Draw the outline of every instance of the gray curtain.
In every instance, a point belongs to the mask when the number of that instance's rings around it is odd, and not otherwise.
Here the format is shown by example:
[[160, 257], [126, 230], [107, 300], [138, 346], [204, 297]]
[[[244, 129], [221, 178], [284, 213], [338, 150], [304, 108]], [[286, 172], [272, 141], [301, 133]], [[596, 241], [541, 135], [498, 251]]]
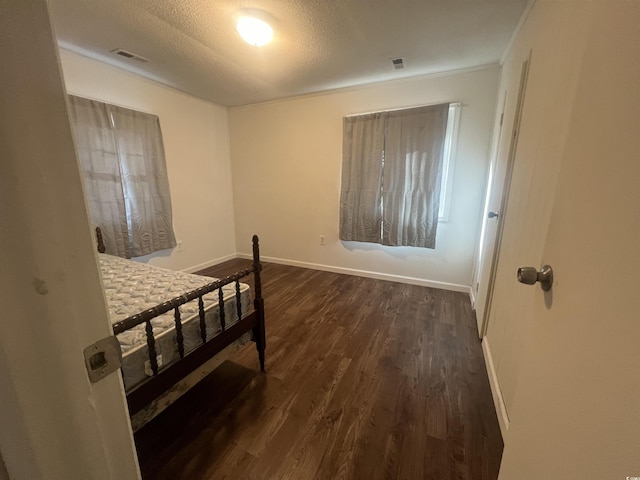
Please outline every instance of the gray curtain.
[[172, 215], [168, 180], [159, 117], [70, 95], [71, 113], [86, 197], [92, 222], [102, 229], [107, 253], [127, 258], [144, 255], [160, 250], [174, 247], [176, 243], [172, 225]]
[[437, 228], [443, 165], [444, 142], [446, 131], [449, 103], [388, 113], [386, 125], [383, 177], [383, 228], [382, 243], [386, 245], [434, 248]]
[[134, 256], [142, 256], [156, 251], [176, 247], [176, 241], [172, 226], [172, 212], [168, 179], [161, 131], [158, 117], [128, 109], [109, 105], [115, 128], [127, 217], [132, 252]]
[[107, 105], [101, 102], [70, 96], [69, 101], [79, 162], [83, 178], [83, 184], [90, 217], [93, 224], [101, 228], [107, 253], [127, 258], [131, 258], [131, 252], [122, 179], [115, 135]]
[[340, 223], [340, 239], [345, 240], [379, 243], [386, 245], [435, 248], [443, 165], [444, 146], [449, 104], [430, 106], [343, 118], [343, 154]]
[[375, 114], [344, 118], [343, 125], [343, 153], [340, 218], [340, 239], [348, 241], [358, 241], [379, 243], [380, 239], [382, 218], [381, 201], [382, 172], [381, 165], [384, 148], [384, 116], [381, 112]]

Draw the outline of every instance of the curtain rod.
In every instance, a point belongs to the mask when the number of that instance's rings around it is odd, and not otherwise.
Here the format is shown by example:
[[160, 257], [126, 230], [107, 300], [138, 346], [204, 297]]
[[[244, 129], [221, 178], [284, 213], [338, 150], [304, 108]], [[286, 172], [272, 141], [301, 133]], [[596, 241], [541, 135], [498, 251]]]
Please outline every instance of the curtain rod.
[[449, 103], [450, 106], [461, 106], [463, 102], [458, 101], [454, 102], [439, 102], [435, 103], [418, 105], [406, 107], [401, 107], [390, 109], [379, 110], [367, 112], [360, 113], [356, 113], [345, 115], [344, 118], [347, 118], [357, 116], [367, 115], [377, 113], [384, 113], [397, 111], [404, 110], [408, 110], [416, 108], [426, 107], [429, 106], [440, 105], [444, 103]]
[[71, 95], [88, 100], [90, 100], [122, 108], [135, 111], [141, 113], [152, 115], [159, 117], [158, 113], [149, 112], [151, 111], [142, 110], [137, 107], [133, 107], [124, 105], [117, 103], [94, 97], [83, 94], [75, 93], [70, 91], [66, 91], [67, 95]]

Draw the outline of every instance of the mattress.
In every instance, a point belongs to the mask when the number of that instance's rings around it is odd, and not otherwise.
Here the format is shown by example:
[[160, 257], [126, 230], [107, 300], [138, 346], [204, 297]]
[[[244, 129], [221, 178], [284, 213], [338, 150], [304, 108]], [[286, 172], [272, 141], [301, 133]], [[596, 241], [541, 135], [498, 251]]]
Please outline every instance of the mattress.
[[[112, 324], [180, 295], [213, 282], [215, 278], [200, 276], [153, 266], [105, 254], [99, 254], [100, 269], [110, 318]], [[117, 335], [123, 352], [122, 371], [125, 387], [128, 391], [152, 374], [151, 371], [146, 340], [145, 323]], [[179, 358], [175, 329], [174, 310], [151, 320], [160, 371]], [[199, 323], [198, 304], [197, 299], [180, 306], [183, 331], [185, 355], [202, 343]], [[221, 331], [220, 316], [218, 305], [218, 290], [204, 296], [206, 332], [208, 340]], [[225, 321], [226, 327], [230, 326], [238, 320], [236, 301], [235, 283], [223, 287]], [[250, 311], [251, 297], [249, 286], [240, 282], [241, 313], [243, 316]], [[242, 338], [245, 343], [250, 338], [246, 335]]]

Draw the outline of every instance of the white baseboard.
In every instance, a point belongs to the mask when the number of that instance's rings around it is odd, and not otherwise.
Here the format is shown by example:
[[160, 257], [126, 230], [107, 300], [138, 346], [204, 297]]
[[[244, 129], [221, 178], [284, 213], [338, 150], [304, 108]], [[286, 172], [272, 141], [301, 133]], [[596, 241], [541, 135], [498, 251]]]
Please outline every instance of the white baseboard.
[[475, 312], [476, 293], [472, 287], [469, 287], [469, 295], [472, 308]]
[[217, 265], [226, 261], [238, 258], [238, 255], [234, 254], [230, 254], [223, 257], [216, 259], [191, 267], [181, 270], [188, 273], [192, 273], [208, 268], [212, 266]]
[[498, 380], [489, 344], [488, 338], [485, 336], [482, 340], [482, 348], [491, 389], [494, 405], [498, 419], [503, 440], [506, 444], [506, 439], [509, 428], [509, 419]]
[[[272, 257], [261, 256], [261, 260], [267, 262], [310, 269], [350, 275], [402, 283], [460, 292], [470, 293], [471, 287], [463, 285], [404, 276], [341, 267], [297, 261]], [[246, 259], [251, 259], [253, 255], [240, 253], [236, 257]]]

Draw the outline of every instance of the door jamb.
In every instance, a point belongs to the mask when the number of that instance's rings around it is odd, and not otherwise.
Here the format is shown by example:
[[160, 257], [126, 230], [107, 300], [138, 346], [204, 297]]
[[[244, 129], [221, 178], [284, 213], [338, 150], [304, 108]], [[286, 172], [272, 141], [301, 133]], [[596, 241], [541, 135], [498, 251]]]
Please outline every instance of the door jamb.
[[501, 249], [504, 226], [504, 219], [507, 211], [509, 194], [516, 154], [526, 90], [531, 61], [532, 51], [522, 65], [516, 107], [509, 151], [502, 195], [500, 206], [496, 236], [490, 272], [488, 279], [488, 285], [487, 289], [484, 313], [480, 334], [481, 338], [485, 336], [488, 329], [493, 297], [499, 254]]

